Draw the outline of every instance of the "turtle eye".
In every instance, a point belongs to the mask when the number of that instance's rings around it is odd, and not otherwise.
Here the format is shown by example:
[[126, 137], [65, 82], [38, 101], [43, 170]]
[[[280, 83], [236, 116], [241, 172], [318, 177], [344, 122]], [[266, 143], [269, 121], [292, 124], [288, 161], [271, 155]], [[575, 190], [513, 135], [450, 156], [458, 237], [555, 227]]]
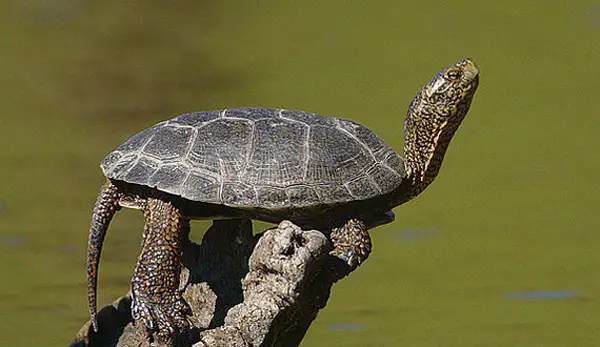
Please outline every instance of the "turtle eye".
[[446, 78], [449, 80], [457, 80], [461, 78], [462, 76], [461, 72], [457, 70], [451, 70], [446, 73]]

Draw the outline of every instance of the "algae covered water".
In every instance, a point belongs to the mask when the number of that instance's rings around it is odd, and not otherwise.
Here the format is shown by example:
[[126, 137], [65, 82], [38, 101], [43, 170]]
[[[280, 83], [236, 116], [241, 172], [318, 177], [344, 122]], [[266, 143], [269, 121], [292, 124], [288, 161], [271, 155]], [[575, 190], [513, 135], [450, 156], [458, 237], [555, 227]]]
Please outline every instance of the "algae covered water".
[[[0, 57], [3, 109], [0, 118], [0, 316], [0, 346], [66, 345], [87, 317], [85, 279], [85, 250], [91, 209], [102, 180], [99, 164], [102, 157], [137, 131], [182, 112], [243, 106], [283, 107], [354, 119], [371, 128], [397, 150], [402, 148], [404, 113], [414, 94], [440, 69], [466, 56], [473, 58], [482, 72], [480, 86], [470, 112], [448, 150], [440, 175], [428, 190], [412, 202], [396, 209], [396, 222], [372, 231], [374, 252], [362, 268], [334, 287], [332, 298], [309, 330], [302, 346], [597, 346], [600, 284], [596, 275], [600, 268], [598, 205], [600, 167], [597, 93], [600, 87], [600, 7], [592, 2], [531, 1], [495, 3], [458, 1], [445, 3], [274, 1], [236, 1], [122, 2], [111, 4], [92, 1], [56, 0], [0, 3], [3, 51]], [[126, 292], [140, 245], [142, 218], [138, 211], [119, 212], [107, 237], [100, 273], [100, 304], [106, 304]], [[207, 223], [194, 223], [193, 237], [198, 240]]]

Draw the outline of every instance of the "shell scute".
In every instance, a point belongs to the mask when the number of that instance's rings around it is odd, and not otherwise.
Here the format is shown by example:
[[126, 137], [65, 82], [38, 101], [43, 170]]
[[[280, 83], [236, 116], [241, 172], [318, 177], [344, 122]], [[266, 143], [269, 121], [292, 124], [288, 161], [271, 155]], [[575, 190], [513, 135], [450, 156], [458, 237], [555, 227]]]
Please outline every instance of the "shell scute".
[[280, 114], [282, 118], [304, 123], [311, 126], [318, 125], [324, 126], [331, 127], [335, 126], [335, 118], [331, 117], [326, 117], [318, 115], [313, 113], [302, 111], [296, 111], [282, 110]]
[[191, 147], [186, 160], [192, 167], [211, 172], [216, 175], [221, 175], [223, 180], [236, 180], [242, 173], [245, 167], [252, 136], [253, 126], [252, 122], [248, 121], [228, 119], [220, 119], [198, 128], [198, 133], [196, 138]]
[[228, 118], [237, 118], [246, 119], [254, 121], [265, 119], [270, 119], [277, 118], [280, 111], [275, 109], [259, 108], [237, 108], [235, 109], [228, 109], [223, 112], [223, 117]]
[[367, 172], [367, 174], [378, 187], [381, 192], [388, 192], [396, 188], [398, 182], [400, 178], [398, 173], [386, 166], [381, 164], [377, 164], [370, 168]]
[[311, 147], [310, 156], [307, 163], [306, 180], [318, 184], [342, 184], [354, 178], [374, 163], [374, 158], [369, 154], [367, 150], [358, 144], [355, 139], [335, 128], [320, 126], [312, 126], [310, 134], [311, 137], [309, 142]]
[[258, 204], [266, 206], [272, 208], [281, 207], [285, 207], [287, 204], [287, 196], [285, 192], [285, 189], [272, 186], [260, 186], [256, 188], [257, 200]]
[[377, 185], [370, 177], [366, 176], [362, 176], [349, 182], [346, 185], [351, 194], [357, 199], [364, 199], [382, 194], [381, 193], [380, 189]]
[[172, 191], [170, 192], [181, 194], [181, 187], [190, 170], [185, 166], [177, 164], [167, 164], [159, 167], [157, 171], [148, 178], [148, 186], [155, 187], [162, 191]]
[[162, 160], [180, 160], [186, 152], [194, 130], [190, 127], [164, 126], [159, 128], [155, 129], [154, 135], [144, 147], [143, 149], [143, 153], [149, 156]]
[[221, 111], [208, 111], [204, 112], [196, 112], [186, 113], [176, 117], [168, 121], [168, 124], [181, 125], [188, 126], [197, 127], [201, 126], [206, 123], [215, 120], [221, 116]]
[[305, 157], [307, 156], [306, 146], [308, 127], [297, 123], [280, 119], [265, 119], [256, 122], [252, 144], [247, 166], [244, 176], [244, 181], [251, 184], [258, 184], [278, 186], [285, 186], [302, 183], [303, 177]]
[[324, 184], [314, 186], [315, 191], [318, 196], [321, 203], [328, 203], [346, 201], [350, 201], [354, 199], [352, 195], [345, 185], [340, 185]]
[[153, 175], [158, 169], [158, 163], [150, 159], [144, 157], [140, 157], [135, 163], [126, 173], [123, 177], [123, 180], [127, 182], [143, 185], [148, 185], [149, 177]]
[[238, 205], [247, 206], [253, 206], [257, 205], [257, 197], [256, 192], [253, 186], [246, 184], [238, 182], [230, 182], [224, 184], [221, 193], [221, 201], [226, 204]]
[[301, 204], [316, 204], [320, 202], [319, 197], [316, 192], [315, 189], [307, 185], [299, 185], [285, 188], [285, 192], [287, 199], [287, 203], [292, 205]]
[[183, 183], [181, 190], [181, 196], [194, 201], [201, 201], [215, 203], [222, 203], [219, 196], [220, 184], [220, 180], [218, 176], [216, 176], [193, 170], [195, 171], [191, 171]]

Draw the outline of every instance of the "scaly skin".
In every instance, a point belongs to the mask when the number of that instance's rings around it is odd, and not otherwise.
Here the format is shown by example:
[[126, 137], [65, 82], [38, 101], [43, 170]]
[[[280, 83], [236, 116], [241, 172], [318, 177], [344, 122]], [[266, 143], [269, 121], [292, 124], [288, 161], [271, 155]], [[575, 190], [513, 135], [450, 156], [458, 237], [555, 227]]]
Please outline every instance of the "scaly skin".
[[88, 303], [92, 324], [95, 331], [98, 331], [97, 310], [97, 283], [99, 262], [103, 243], [109, 224], [115, 213], [120, 207], [118, 203], [121, 194], [116, 186], [111, 183], [110, 180], [106, 180], [100, 191], [94, 208], [89, 237], [87, 255]]
[[186, 316], [192, 313], [190, 308], [181, 295], [179, 288], [182, 253], [185, 239], [182, 227], [190, 221], [185, 220], [179, 209], [170, 202], [154, 198], [149, 198], [143, 211], [146, 221], [144, 229], [142, 250], [137, 263], [132, 281], [132, 315], [135, 320], [143, 322], [149, 334], [158, 330], [160, 338], [174, 335], [177, 331], [182, 331], [189, 326]]
[[350, 272], [355, 269], [365, 261], [371, 252], [372, 245], [370, 236], [363, 222], [356, 219], [351, 219], [343, 227], [333, 229], [330, 235], [330, 238], [334, 247], [330, 254], [342, 260], [348, 264]]
[[[142, 209], [146, 220], [143, 236], [143, 244], [132, 282], [132, 315], [135, 320], [143, 323], [148, 332], [159, 331], [158, 338], [166, 337], [184, 329], [188, 324], [186, 316], [192, 312], [179, 291], [179, 281], [183, 244], [189, 235], [189, 220], [185, 219], [177, 208], [170, 203], [156, 198], [144, 199], [133, 197], [137, 206]], [[97, 309], [97, 285], [98, 271], [102, 246], [109, 225], [116, 211], [120, 209], [119, 201], [126, 196], [108, 178], [101, 189], [95, 205], [89, 236], [87, 260], [88, 294], [88, 303], [93, 329], [98, 332]]]
[[468, 112], [475, 93], [479, 84], [479, 70], [471, 59], [466, 58], [442, 70], [427, 84], [420, 90], [410, 103], [405, 121], [404, 158], [405, 170], [411, 183], [409, 194], [400, 193], [399, 201], [395, 202], [394, 206], [406, 201], [419, 194], [435, 179], [439, 172], [447, 149], [455, 133]]

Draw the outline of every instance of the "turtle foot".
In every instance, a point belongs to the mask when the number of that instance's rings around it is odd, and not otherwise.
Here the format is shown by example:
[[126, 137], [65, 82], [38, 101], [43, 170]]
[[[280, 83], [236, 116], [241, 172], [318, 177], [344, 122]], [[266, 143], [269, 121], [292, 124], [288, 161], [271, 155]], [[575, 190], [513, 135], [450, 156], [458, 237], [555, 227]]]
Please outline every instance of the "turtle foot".
[[343, 227], [339, 228], [333, 229], [330, 236], [334, 247], [330, 254], [342, 260], [349, 266], [351, 271], [355, 269], [366, 260], [371, 252], [372, 246], [370, 236], [365, 226], [360, 220], [352, 219], [346, 223]]
[[192, 310], [185, 300], [182, 298], [180, 292], [172, 295], [160, 298], [160, 300], [154, 300], [143, 297], [138, 297], [134, 296], [131, 310], [133, 319], [137, 322], [141, 322], [145, 328], [148, 336], [155, 336], [162, 340], [172, 337], [179, 333], [183, 332], [190, 327], [190, 323], [187, 317], [192, 314]]

